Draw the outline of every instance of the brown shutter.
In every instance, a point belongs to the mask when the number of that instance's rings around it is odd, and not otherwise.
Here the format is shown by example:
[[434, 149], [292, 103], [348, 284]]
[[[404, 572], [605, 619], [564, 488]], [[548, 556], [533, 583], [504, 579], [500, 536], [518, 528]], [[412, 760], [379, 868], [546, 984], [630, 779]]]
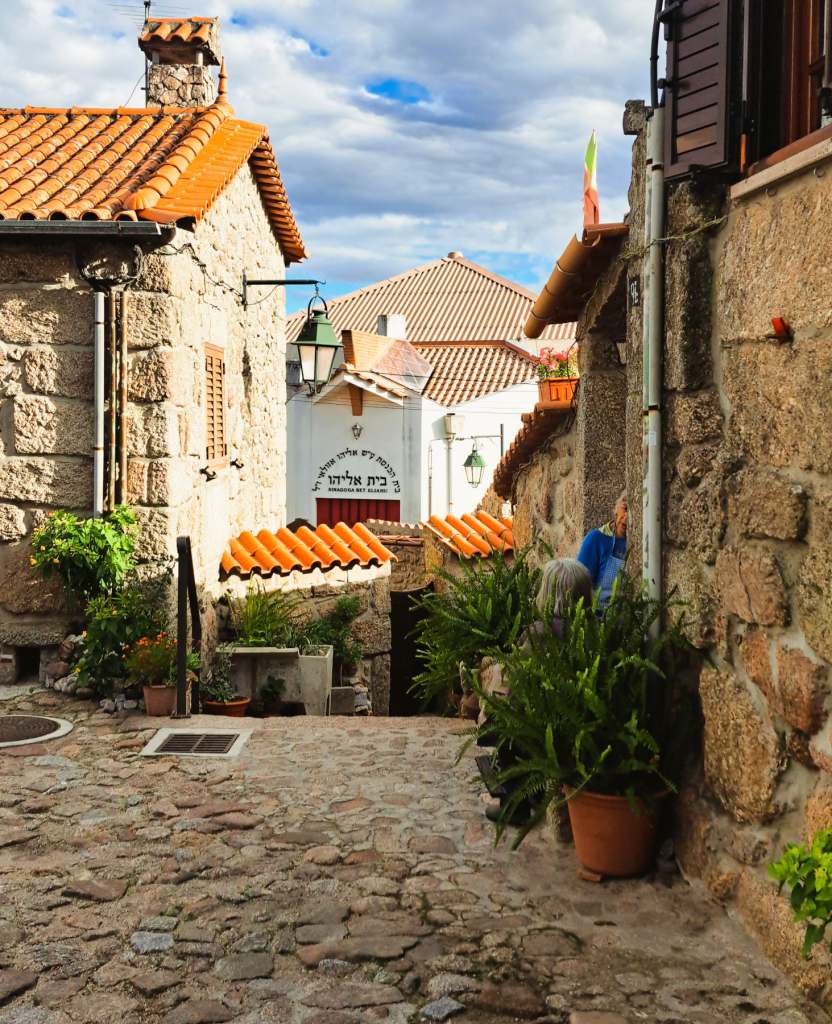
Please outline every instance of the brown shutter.
[[223, 462], [227, 454], [225, 419], [224, 383], [225, 367], [223, 350], [213, 345], [205, 345], [206, 452], [207, 461], [214, 464]]
[[737, 120], [739, 105], [732, 96], [735, 78], [739, 85], [738, 62], [732, 62], [732, 38], [735, 0], [681, 0], [675, 7], [671, 4], [666, 14], [667, 56], [665, 177], [672, 180], [698, 169], [706, 169], [736, 172], [736, 159], [739, 131]]

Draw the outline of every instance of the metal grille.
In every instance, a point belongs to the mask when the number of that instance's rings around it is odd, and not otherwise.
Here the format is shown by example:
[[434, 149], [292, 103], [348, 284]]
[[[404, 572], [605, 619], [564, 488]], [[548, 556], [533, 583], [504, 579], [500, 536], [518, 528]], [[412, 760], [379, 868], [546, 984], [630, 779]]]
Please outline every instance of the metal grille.
[[14, 716], [0, 716], [0, 743], [6, 743], [39, 738], [55, 732], [61, 724], [54, 719], [38, 716]]
[[229, 752], [240, 733], [205, 734], [180, 732], [169, 735], [158, 747], [156, 753], [183, 754], [225, 754]]

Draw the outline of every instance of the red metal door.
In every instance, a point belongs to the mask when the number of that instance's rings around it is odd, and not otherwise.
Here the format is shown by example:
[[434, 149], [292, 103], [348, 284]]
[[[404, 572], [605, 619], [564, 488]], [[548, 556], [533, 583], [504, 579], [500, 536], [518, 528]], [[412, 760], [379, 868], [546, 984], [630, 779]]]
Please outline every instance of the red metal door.
[[357, 523], [370, 519], [378, 519], [398, 523], [400, 515], [400, 500], [317, 498], [316, 503], [317, 525], [327, 525], [331, 527], [342, 521], [351, 527]]

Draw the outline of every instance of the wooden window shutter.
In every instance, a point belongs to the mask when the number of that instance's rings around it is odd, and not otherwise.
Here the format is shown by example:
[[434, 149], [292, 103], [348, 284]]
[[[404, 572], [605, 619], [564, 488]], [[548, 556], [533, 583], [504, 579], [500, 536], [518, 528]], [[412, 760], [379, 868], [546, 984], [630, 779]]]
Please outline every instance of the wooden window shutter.
[[208, 462], [215, 464], [224, 461], [227, 455], [224, 384], [225, 374], [224, 350], [212, 345], [205, 345], [205, 389], [206, 411], [206, 457]]
[[739, 84], [739, 55], [733, 52], [740, 35], [733, 26], [740, 21], [734, 10], [736, 0], [681, 0], [669, 7], [665, 15], [667, 42], [665, 153], [665, 178], [670, 180], [684, 176], [698, 169], [720, 170], [729, 173], [738, 173], [739, 104], [734, 98], [735, 81]]

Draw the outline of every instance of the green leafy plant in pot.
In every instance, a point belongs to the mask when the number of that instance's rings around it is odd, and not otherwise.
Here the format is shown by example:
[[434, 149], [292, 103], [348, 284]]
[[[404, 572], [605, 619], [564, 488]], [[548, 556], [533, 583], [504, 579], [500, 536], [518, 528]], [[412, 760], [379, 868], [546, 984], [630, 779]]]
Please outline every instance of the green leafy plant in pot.
[[578, 858], [587, 870], [603, 875], [622, 876], [642, 873], [649, 868], [655, 852], [657, 813], [662, 797], [673, 789], [663, 758], [671, 692], [665, 681], [673, 663], [691, 647], [684, 635], [684, 622], [671, 616], [677, 604], [651, 600], [635, 581], [621, 573], [605, 613], [580, 601], [566, 611], [561, 637], [549, 630], [533, 631], [528, 640], [506, 657], [503, 675], [506, 695], [478, 692], [489, 721], [479, 731], [497, 746], [498, 778], [511, 789], [497, 824], [499, 837], [525, 801], [536, 809], [518, 833], [516, 847], [551, 807], [567, 802]]
[[233, 717], [244, 717], [251, 703], [251, 698], [240, 696], [232, 684], [230, 676], [231, 654], [225, 647], [218, 647], [215, 653], [210, 672], [201, 684], [201, 697], [202, 709], [205, 713]]

